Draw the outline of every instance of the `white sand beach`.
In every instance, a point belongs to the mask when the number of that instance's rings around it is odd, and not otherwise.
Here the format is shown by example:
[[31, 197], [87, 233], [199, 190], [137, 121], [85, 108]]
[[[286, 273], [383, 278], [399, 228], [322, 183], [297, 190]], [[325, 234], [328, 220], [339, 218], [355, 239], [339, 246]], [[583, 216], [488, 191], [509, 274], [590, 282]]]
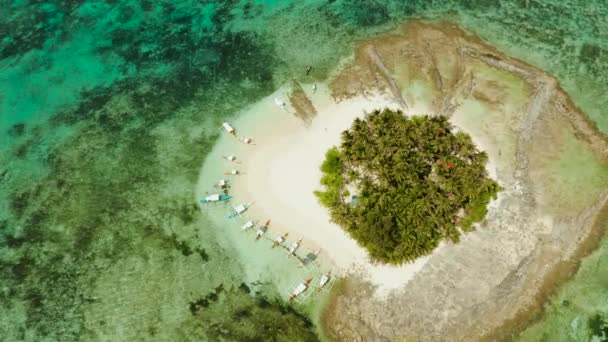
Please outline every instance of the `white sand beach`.
[[254, 139], [255, 146], [240, 144], [234, 138], [223, 138], [215, 148], [226, 151], [230, 150], [237, 154], [241, 164], [236, 164], [243, 174], [233, 179], [232, 193], [241, 201], [254, 203], [247, 215], [260, 220], [272, 219], [270, 236], [288, 232], [291, 239], [303, 238], [303, 245], [312, 250], [320, 249], [321, 262], [330, 264], [335, 274], [357, 273], [369, 279], [377, 288], [377, 295], [402, 286], [427, 262], [428, 258], [421, 258], [414, 263], [399, 266], [375, 265], [368, 260], [367, 253], [336, 224], [331, 223], [328, 211], [318, 203], [313, 191], [320, 188], [321, 173], [319, 169], [328, 148], [340, 143], [340, 133], [349, 128], [354, 119], [363, 116], [365, 112], [380, 108], [398, 108], [398, 104], [384, 96], [358, 97], [336, 103], [329, 97], [327, 88], [320, 84], [316, 93], [311, 95], [310, 86], [306, 90], [319, 113], [309, 126], [292, 114], [289, 105], [285, 111], [275, 104], [275, 97], [287, 102], [282, 89], [250, 108], [233, 123], [239, 135], [249, 136]]
[[[318, 113], [310, 125], [275, 104], [275, 98], [288, 103], [287, 88], [281, 89], [242, 111], [232, 121], [238, 135], [254, 138], [255, 146], [244, 145], [232, 136], [223, 134], [202, 167], [196, 196], [207, 193], [218, 178], [229, 177], [232, 183], [233, 204], [255, 202], [242, 218], [230, 221], [225, 218], [231, 206], [209, 209], [207, 218], [218, 220], [218, 243], [237, 252], [245, 281], [258, 285], [260, 279], [276, 288], [287, 297], [297, 283], [331, 270], [332, 275], [354, 273], [365, 276], [369, 282], [353, 279], [332, 298], [325, 321], [332, 335], [343, 339], [398, 340], [408, 336], [453, 336], [457, 339], [469, 340], [484, 336], [493, 340], [512, 327], [513, 322], [527, 321], [540, 309], [547, 295], [588, 249], [595, 236], [601, 233], [595, 220], [602, 217], [607, 195], [599, 190], [585, 202], [577, 195], [594, 193], [592, 184], [582, 177], [590, 162], [573, 162], [564, 136], [579, 141], [581, 147], [605, 156], [605, 143], [559, 89], [542, 73], [483, 45], [450, 26], [444, 28], [415, 23], [399, 33], [375, 40], [357, 50], [354, 60], [332, 79], [332, 90], [338, 96], [347, 97], [383, 89], [402, 96], [401, 101], [392, 101], [392, 96], [356, 96], [340, 103], [334, 103], [326, 86], [319, 85], [317, 93], [312, 95], [312, 84], [301, 85], [306, 97], [296, 84], [290, 98], [303, 118]], [[488, 207], [488, 213], [475, 231], [463, 235], [459, 243], [444, 243], [429, 256], [399, 267], [381, 266], [370, 263], [364, 250], [337, 226], [329, 222], [328, 211], [318, 203], [313, 191], [320, 188], [320, 167], [327, 149], [340, 143], [340, 133], [366, 111], [387, 107], [397, 108], [404, 101], [410, 107], [407, 114], [443, 113], [458, 128], [469, 134], [477, 146], [488, 154], [487, 172], [504, 188]], [[321, 249], [319, 269], [301, 268], [280, 249], [270, 249], [271, 241], [254, 243], [252, 234], [243, 232], [237, 227], [250, 219], [262, 221], [272, 219], [268, 240], [288, 231], [288, 243], [303, 238], [301, 253]], [[245, 174], [237, 177], [223, 176], [223, 171], [236, 167]], [[242, 164], [231, 164], [220, 156], [234, 153]], [[370, 296], [369, 284], [377, 288]]]

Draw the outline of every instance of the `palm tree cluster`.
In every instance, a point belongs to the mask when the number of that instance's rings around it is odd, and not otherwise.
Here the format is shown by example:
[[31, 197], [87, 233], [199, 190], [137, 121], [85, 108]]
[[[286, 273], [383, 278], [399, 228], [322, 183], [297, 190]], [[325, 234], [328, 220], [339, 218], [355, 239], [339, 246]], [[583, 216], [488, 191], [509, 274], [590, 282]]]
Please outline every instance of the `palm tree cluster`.
[[[400, 264], [430, 253], [444, 238], [457, 243], [462, 232], [472, 230], [472, 223], [481, 221], [486, 213], [486, 206], [501, 188], [494, 180], [488, 178], [485, 169], [487, 154], [477, 150], [469, 136], [461, 132], [452, 132], [453, 128], [445, 116], [421, 116], [405, 117], [402, 112], [386, 109], [374, 111], [363, 119], [356, 119], [349, 130], [342, 132], [340, 148], [334, 147], [327, 152], [325, 160], [321, 166], [323, 191], [315, 192], [321, 203], [329, 209], [333, 221], [340, 225], [361, 245], [367, 249], [372, 259], [383, 263]], [[357, 189], [357, 204], [349, 202], [347, 187]]]

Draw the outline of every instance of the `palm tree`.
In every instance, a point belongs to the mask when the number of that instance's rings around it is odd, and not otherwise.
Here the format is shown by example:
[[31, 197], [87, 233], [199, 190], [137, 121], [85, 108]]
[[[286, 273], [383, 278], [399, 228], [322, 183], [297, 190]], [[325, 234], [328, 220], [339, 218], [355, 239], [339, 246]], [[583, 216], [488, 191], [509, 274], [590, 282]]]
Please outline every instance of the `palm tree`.
[[[461, 234], [455, 225], [456, 214], [462, 207], [478, 216], [478, 207], [485, 207], [490, 198], [500, 189], [494, 181], [486, 178], [484, 165], [487, 160], [486, 154], [477, 150], [467, 135], [462, 133], [453, 134], [451, 125], [446, 117], [418, 117], [406, 118], [401, 113], [388, 110], [375, 111], [364, 120], [356, 119], [349, 130], [342, 132], [340, 148], [328, 154], [322, 169], [325, 174], [320, 182], [327, 189], [316, 193], [322, 203], [329, 207], [332, 219], [343, 227], [378, 260], [395, 263], [413, 259], [432, 250], [444, 237], [457, 242]], [[356, 185], [360, 196], [358, 205], [352, 208], [341, 199], [346, 184]], [[481, 218], [475, 217], [465, 222]]]

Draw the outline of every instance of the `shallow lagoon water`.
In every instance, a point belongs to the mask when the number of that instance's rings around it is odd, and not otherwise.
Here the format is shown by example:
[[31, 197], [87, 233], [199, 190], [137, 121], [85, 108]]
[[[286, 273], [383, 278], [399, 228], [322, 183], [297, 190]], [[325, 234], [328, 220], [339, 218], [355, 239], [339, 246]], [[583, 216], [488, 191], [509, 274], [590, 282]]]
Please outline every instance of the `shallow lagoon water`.
[[[217, 124], [273, 91], [292, 77], [307, 81], [325, 78], [359, 39], [388, 30], [409, 18], [424, 17], [455, 21], [506, 52], [553, 73], [576, 102], [604, 132], [608, 132], [605, 94], [608, 90], [606, 22], [608, 7], [604, 1], [504, 1], [499, 4], [483, 1], [316, 1], [105, 2], [82, 1], [59, 4], [23, 1], [6, 2], [0, 7], [0, 200], [0, 335], [10, 340], [143, 339], [204, 339], [267, 336], [247, 313], [265, 309], [268, 326], [300, 321], [303, 330], [314, 330], [302, 317], [290, 312], [282, 315], [280, 306], [260, 304], [242, 288], [244, 266], [235, 260], [236, 247], [218, 242], [217, 227], [195, 207], [195, 185], [201, 164], [218, 137]], [[594, 317], [605, 312], [607, 267], [588, 267], [608, 250], [605, 243], [584, 262], [579, 274], [561, 288], [549, 304], [546, 316], [523, 336], [576, 336], [585, 340]], [[248, 285], [271, 300], [278, 295], [276, 287]], [[236, 314], [246, 328], [243, 332], [230, 325]], [[296, 330], [279, 334], [282, 338], [307, 336]], [[303, 75], [307, 64], [315, 65], [311, 77]], [[568, 163], [555, 164], [556, 169], [567, 173]], [[252, 302], [249, 312], [238, 304]], [[572, 305], [562, 305], [565, 297]]]

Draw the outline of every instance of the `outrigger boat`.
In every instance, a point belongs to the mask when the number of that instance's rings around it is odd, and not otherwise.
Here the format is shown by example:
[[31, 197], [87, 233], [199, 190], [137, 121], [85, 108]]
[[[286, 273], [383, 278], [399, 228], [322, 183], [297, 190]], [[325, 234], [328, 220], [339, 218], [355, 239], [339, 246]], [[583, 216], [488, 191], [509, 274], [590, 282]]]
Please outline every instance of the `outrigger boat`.
[[289, 298], [289, 301], [293, 301], [295, 299], [300, 295], [307, 290], [308, 287], [312, 280], [312, 278], [310, 278], [303, 282], [296, 286], [296, 287], [292, 292]]
[[239, 139], [242, 143], [250, 145], [253, 145], [253, 140], [250, 138], [244, 136], [240, 136], [242, 137], [239, 137]]
[[221, 156], [225, 159], [232, 162], [238, 163], [240, 162], [236, 161], [236, 156], [232, 155], [228, 155], [226, 156]]
[[279, 98], [275, 98], [275, 104], [280, 108], [284, 110], [286, 110], [286, 103], [280, 99]]
[[239, 171], [235, 169], [232, 170], [224, 172], [225, 175], [240, 175], [240, 171]]
[[247, 204], [241, 204], [234, 207], [233, 208], [234, 210], [227, 218], [231, 219], [241, 215], [243, 213], [254, 203], [249, 203]]
[[299, 258], [298, 256], [298, 260], [301, 262], [302, 266], [305, 266], [311, 263], [317, 259], [319, 254], [321, 250], [319, 249], [314, 252], [310, 252], [306, 254], [303, 258]]
[[231, 200], [230, 199], [233, 197], [229, 195], [211, 194], [213, 195], [209, 195], [204, 198], [200, 200], [200, 203], [206, 204], [209, 203], [225, 201]]
[[226, 133], [230, 134], [234, 136], [236, 136], [236, 132], [234, 128], [227, 122], [223, 122], [222, 127]]
[[259, 227], [256, 232], [256, 241], [260, 239], [266, 232], [271, 221], [270, 222], [270, 219], [266, 221], [264, 225]]
[[302, 239], [299, 239], [299, 240], [295, 242], [289, 247], [288, 252], [288, 257], [294, 255], [295, 255], [296, 250], [299, 248], [300, 244], [302, 241]]
[[226, 180], [222, 179], [220, 179], [215, 185], [215, 187], [222, 189], [224, 189], [228, 187], [228, 182]]
[[255, 226], [255, 222], [252, 220], [248, 221], [241, 227], [241, 230], [245, 231], [250, 229], [254, 227]]
[[331, 278], [329, 274], [322, 274], [319, 281], [319, 290], [325, 286], [329, 281]]
[[285, 240], [288, 235], [288, 233], [284, 233], [286, 234], [277, 237], [273, 242], [272, 248], [274, 248], [282, 244]]

